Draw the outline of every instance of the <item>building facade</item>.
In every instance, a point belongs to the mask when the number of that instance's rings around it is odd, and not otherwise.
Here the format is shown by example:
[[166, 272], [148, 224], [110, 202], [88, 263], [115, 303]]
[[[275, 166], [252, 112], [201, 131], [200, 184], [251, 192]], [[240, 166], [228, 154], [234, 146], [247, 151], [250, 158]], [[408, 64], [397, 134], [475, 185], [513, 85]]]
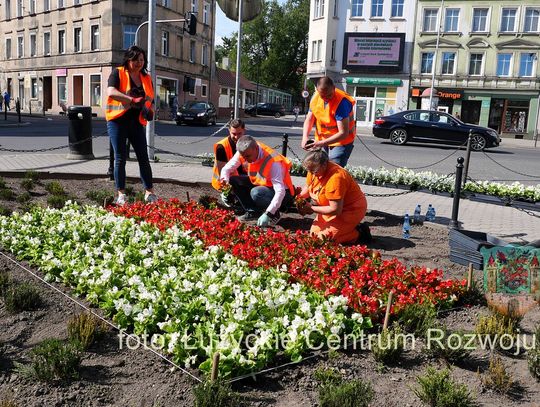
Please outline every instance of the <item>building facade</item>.
[[[147, 25], [142, 26], [136, 38], [137, 28], [148, 19], [148, 1], [131, 0], [4, 0], [0, 6], [0, 42], [3, 46], [0, 56], [0, 91], [8, 90], [14, 100], [19, 99], [23, 111], [58, 113], [70, 105], [88, 105], [99, 116], [103, 117], [108, 77], [114, 67], [119, 66], [122, 62], [124, 50], [135, 43], [147, 50]], [[209, 98], [215, 22], [215, 2], [211, 0], [157, 0], [156, 20], [181, 20], [188, 11], [198, 13], [197, 33], [192, 36], [184, 32], [182, 22], [157, 23], [155, 32], [156, 90], [156, 103], [162, 119], [168, 117], [173, 103], [182, 103], [188, 100]]]
[[325, 0], [311, 0], [309, 42], [307, 69], [307, 75], [312, 81], [326, 74], [333, 79], [337, 86], [345, 90], [356, 99], [356, 108], [355, 117], [359, 126], [370, 126], [376, 117], [407, 109], [408, 105], [410, 70], [415, 29], [415, 11], [417, 2], [413, 0]]
[[445, 0], [441, 11], [441, 0], [420, 0], [418, 4], [416, 34], [411, 79], [410, 108], [420, 108], [422, 92], [433, 84], [439, 95], [438, 109], [460, 116], [463, 121], [493, 128], [500, 133], [532, 135], [537, 127], [540, 86], [538, 59], [540, 48], [540, 0], [473, 1]]

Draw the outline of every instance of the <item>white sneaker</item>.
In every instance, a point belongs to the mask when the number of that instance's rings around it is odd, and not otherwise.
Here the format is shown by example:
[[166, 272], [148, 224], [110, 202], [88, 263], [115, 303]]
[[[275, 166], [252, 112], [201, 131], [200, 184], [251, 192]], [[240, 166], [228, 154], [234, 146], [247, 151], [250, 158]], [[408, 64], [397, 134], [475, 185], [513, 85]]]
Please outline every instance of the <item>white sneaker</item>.
[[149, 193], [151, 194], [146, 195], [145, 200], [146, 203], [154, 203], [158, 201], [158, 197], [153, 193]]
[[124, 194], [119, 194], [115, 202], [116, 205], [119, 206], [124, 206], [127, 202], [126, 195]]

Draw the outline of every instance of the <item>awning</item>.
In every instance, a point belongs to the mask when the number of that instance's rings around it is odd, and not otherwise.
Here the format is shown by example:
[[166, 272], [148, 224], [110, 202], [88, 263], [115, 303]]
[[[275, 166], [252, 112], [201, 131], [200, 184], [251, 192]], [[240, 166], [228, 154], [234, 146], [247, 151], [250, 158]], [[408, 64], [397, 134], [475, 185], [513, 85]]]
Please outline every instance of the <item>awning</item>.
[[346, 84], [367, 85], [372, 85], [401, 86], [402, 84], [402, 79], [378, 78], [373, 78], [351, 77], [346, 77]]

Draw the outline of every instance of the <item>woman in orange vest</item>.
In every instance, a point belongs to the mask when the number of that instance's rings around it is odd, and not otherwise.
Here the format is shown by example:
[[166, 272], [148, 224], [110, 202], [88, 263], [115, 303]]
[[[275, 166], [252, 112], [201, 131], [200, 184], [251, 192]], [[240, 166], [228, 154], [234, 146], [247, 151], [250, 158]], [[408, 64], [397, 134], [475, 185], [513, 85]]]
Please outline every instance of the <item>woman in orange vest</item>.
[[308, 172], [306, 184], [297, 197], [302, 198], [310, 198], [313, 204], [307, 202], [298, 208], [301, 215], [316, 213], [310, 232], [319, 237], [328, 237], [339, 243], [368, 243], [371, 239], [371, 234], [368, 226], [360, 223], [365, 216], [367, 209], [367, 201], [364, 194], [356, 182], [346, 170], [329, 160], [327, 153], [319, 149], [308, 153], [304, 159], [303, 164]]
[[142, 183], [145, 190], [145, 201], [150, 203], [158, 201], [153, 189], [152, 172], [147, 152], [147, 145], [144, 127], [148, 120], [153, 120], [153, 107], [154, 91], [150, 76], [147, 72], [147, 62], [144, 50], [136, 46], [132, 46], [125, 52], [122, 65], [111, 72], [108, 81], [106, 111], [107, 129], [114, 152], [114, 178], [118, 196], [116, 200], [116, 205], [124, 205], [127, 201], [125, 194], [126, 173], [125, 169], [127, 152], [126, 147], [126, 139], [132, 145], [138, 160]]
[[[356, 134], [356, 123], [354, 119], [354, 110], [355, 100], [345, 92], [336, 88], [331, 78], [326, 76], [319, 79], [317, 83], [317, 92], [313, 97], [310, 103], [310, 110], [307, 115], [303, 127], [302, 148], [306, 150], [322, 148], [329, 154], [330, 161], [334, 162], [345, 168], [354, 146], [353, 144]], [[315, 138], [315, 142], [311, 144], [308, 143], [310, 133], [314, 125], [316, 125]]]

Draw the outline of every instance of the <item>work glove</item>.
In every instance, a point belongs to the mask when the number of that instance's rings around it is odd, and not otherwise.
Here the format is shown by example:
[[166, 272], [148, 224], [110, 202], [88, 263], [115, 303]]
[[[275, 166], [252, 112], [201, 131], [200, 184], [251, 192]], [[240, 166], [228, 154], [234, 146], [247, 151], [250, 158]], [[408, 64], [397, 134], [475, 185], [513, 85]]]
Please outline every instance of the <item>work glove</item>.
[[269, 226], [270, 222], [270, 217], [266, 214], [268, 213], [264, 213], [258, 218], [257, 225], [257, 226], [264, 227], [265, 227]]

